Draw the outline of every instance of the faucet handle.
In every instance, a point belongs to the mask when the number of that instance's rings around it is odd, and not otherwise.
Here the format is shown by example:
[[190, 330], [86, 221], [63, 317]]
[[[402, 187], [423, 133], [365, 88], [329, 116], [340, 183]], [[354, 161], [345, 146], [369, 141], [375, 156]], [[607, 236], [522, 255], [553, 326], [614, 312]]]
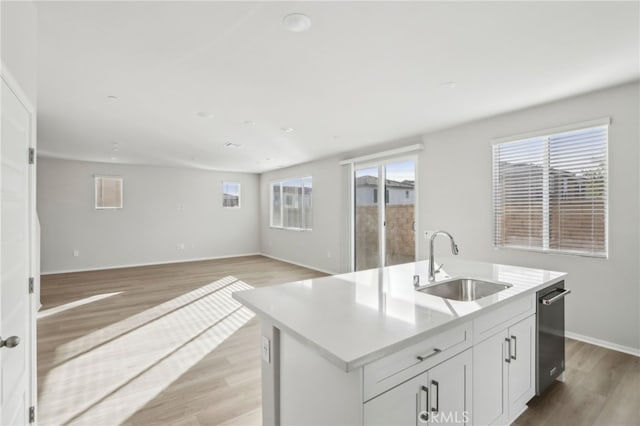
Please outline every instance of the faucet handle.
[[439, 265], [437, 269], [434, 272], [433, 271], [434, 275], [438, 273], [443, 268], [444, 264], [445, 263], [443, 263]]
[[413, 284], [416, 288], [420, 286], [420, 276], [416, 274], [416, 275], [413, 276]]

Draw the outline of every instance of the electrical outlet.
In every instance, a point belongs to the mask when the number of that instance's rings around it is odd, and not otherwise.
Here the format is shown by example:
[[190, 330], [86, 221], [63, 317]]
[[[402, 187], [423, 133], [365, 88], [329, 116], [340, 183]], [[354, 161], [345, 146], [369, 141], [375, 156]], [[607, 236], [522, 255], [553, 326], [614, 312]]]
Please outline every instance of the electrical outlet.
[[177, 246], [177, 250], [184, 250], [185, 246], [185, 244], [183, 243], [178, 243]]
[[268, 337], [264, 336], [262, 336], [262, 346], [261, 350], [262, 354], [262, 359], [269, 364], [270, 364], [271, 360], [270, 353], [270, 341]]
[[81, 252], [77, 249], [74, 249], [73, 252], [73, 256], [75, 257], [79, 257], [80, 253]]

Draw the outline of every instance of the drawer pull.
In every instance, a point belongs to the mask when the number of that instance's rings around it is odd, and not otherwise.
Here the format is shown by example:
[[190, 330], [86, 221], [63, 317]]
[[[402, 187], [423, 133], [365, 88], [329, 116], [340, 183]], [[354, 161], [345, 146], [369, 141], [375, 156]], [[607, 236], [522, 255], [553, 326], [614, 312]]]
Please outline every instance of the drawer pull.
[[442, 349], [434, 348], [432, 352], [426, 355], [420, 355], [416, 357], [419, 361], [423, 361], [436, 355], [440, 353]]

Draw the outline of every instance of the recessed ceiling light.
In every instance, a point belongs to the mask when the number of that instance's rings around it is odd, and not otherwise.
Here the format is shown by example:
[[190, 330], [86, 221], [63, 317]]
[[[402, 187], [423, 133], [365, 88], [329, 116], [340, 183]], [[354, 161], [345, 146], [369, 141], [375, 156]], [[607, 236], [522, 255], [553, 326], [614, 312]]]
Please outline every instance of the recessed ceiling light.
[[308, 30], [311, 26], [311, 20], [308, 16], [301, 13], [292, 13], [287, 15], [283, 19], [283, 24], [286, 30], [293, 32], [303, 32]]
[[449, 81], [441, 83], [442, 86], [450, 88], [455, 88], [457, 87], [457, 83], [454, 81]]
[[246, 125], [252, 126], [256, 125], [256, 122], [251, 120], [245, 120], [244, 123]]
[[272, 159], [268, 157], [264, 159], [266, 160], [264, 161], [271, 161]]
[[111, 160], [117, 160], [117, 157], [111, 157]]
[[108, 97], [107, 95], [107, 99], [112, 100], [117, 100], [118, 98], [118, 97], [113, 95], [109, 95]]
[[225, 142], [223, 146], [226, 148], [235, 149], [239, 148], [243, 145], [230, 142]]
[[114, 146], [112, 149], [112, 151], [116, 152], [120, 150], [119, 149], [117, 146]]
[[289, 127], [284, 127], [280, 129], [285, 133], [290, 133], [294, 131], [294, 129]]
[[213, 113], [204, 111], [200, 111], [202, 112], [198, 112], [197, 114], [199, 117], [204, 118], [211, 119], [215, 117]]

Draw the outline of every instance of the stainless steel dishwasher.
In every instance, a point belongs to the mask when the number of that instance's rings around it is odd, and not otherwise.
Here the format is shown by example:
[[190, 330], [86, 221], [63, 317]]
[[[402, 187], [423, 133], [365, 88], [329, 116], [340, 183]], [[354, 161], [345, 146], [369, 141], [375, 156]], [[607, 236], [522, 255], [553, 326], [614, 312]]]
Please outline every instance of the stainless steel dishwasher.
[[564, 297], [572, 291], [564, 288], [564, 280], [537, 292], [537, 310], [536, 320], [537, 324], [536, 347], [536, 394], [541, 395], [565, 370], [565, 334]]

